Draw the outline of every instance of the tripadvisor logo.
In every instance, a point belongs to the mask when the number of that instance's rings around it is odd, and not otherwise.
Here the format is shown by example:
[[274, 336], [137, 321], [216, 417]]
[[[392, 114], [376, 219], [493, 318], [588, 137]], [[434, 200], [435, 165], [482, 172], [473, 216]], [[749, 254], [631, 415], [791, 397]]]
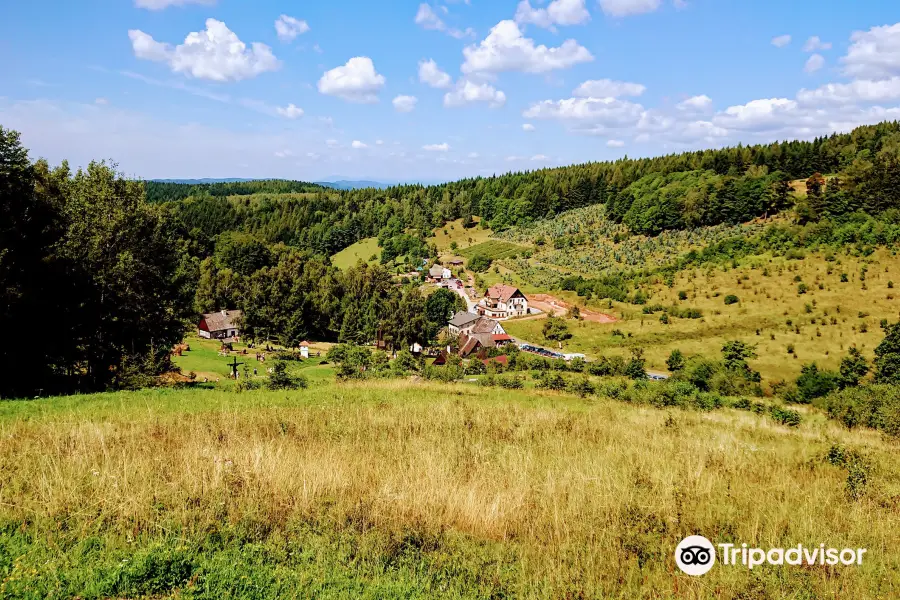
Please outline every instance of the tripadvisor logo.
[[[743, 566], [751, 570], [755, 567], [765, 564], [776, 565], [861, 565], [863, 557], [867, 550], [863, 548], [846, 548], [842, 549], [828, 548], [823, 543], [816, 547], [806, 547], [801, 544], [788, 549], [774, 548], [767, 551], [760, 548], [749, 548], [747, 544], [726, 543], [717, 545], [721, 555], [721, 563], [730, 566]], [[675, 560], [678, 567], [687, 575], [698, 576], [707, 573], [717, 561], [716, 548], [707, 538], [697, 535], [687, 537], [678, 544], [675, 551]]]

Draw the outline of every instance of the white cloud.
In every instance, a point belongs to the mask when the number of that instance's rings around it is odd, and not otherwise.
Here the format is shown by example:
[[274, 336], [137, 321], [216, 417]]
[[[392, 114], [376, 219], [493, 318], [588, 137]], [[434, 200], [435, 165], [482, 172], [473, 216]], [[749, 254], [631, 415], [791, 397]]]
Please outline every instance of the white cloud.
[[364, 149], [368, 147], [367, 144], [364, 143], [358, 140], [353, 140], [350, 146], [354, 149]]
[[161, 10], [171, 6], [183, 6], [189, 4], [214, 5], [217, 0], [135, 0], [135, 6], [139, 8], [144, 8], [150, 10]]
[[602, 79], [600, 80], [589, 80], [582, 83], [573, 91], [573, 95], [577, 97], [592, 97], [597, 98], [629, 96], [641, 96], [647, 88], [642, 84], [610, 80], [611, 79]]
[[515, 16], [515, 21], [523, 25], [532, 24], [545, 28], [553, 28], [554, 25], [567, 26], [581, 24], [590, 20], [590, 15], [585, 6], [585, 0], [555, 0], [549, 4], [547, 8], [532, 8], [528, 0], [522, 0], [518, 5]]
[[434, 60], [420, 60], [418, 68], [418, 75], [420, 81], [429, 85], [434, 88], [445, 89], [452, 86], [452, 79], [450, 75], [440, 69]]
[[305, 20], [299, 20], [288, 15], [282, 14], [275, 22], [275, 28], [279, 39], [284, 42], [289, 42], [293, 40], [298, 36], [309, 31], [310, 27]]
[[397, 112], [406, 113], [412, 112], [415, 108], [418, 101], [417, 97], [405, 95], [398, 95], [393, 99], [392, 104]]
[[550, 160], [550, 157], [542, 154], [536, 154], [531, 157], [532, 162], [533, 161], [546, 161]]
[[566, 122], [576, 129], [589, 129], [598, 134], [600, 130], [625, 128], [637, 126], [645, 110], [641, 105], [623, 100], [606, 97], [608, 98], [572, 98], [555, 101], [547, 100], [534, 104], [524, 111], [523, 116], [527, 118], [544, 119], [551, 119]]
[[661, 4], [661, 0], [598, 0], [601, 8], [605, 14], [616, 17], [621, 17], [652, 12], [658, 9]]
[[518, 25], [513, 20], [503, 20], [493, 27], [487, 37], [477, 45], [471, 45], [462, 50], [466, 60], [461, 67], [462, 73], [497, 73], [507, 71], [518, 71], [530, 73], [542, 73], [557, 69], [569, 68], [577, 64], [592, 61], [593, 57], [589, 51], [572, 39], [564, 41], [559, 47], [549, 48], [544, 45], [536, 46], [534, 40], [524, 37]]
[[267, 45], [257, 42], [252, 44], [250, 49], [222, 22], [211, 18], [206, 20], [206, 31], [189, 33], [183, 44], [173, 47], [169, 44], [157, 42], [149, 35], [139, 30], [130, 30], [129, 34], [136, 58], [167, 63], [173, 72], [180, 73], [196, 78], [217, 81], [237, 81], [254, 77], [262, 73], [278, 69], [280, 64]]
[[806, 62], [803, 70], [807, 73], [813, 73], [821, 69], [825, 65], [825, 60], [823, 56], [819, 54], [812, 54]]
[[345, 65], [327, 71], [318, 82], [318, 89], [323, 94], [336, 96], [351, 102], [364, 103], [373, 103], [378, 101], [378, 93], [383, 87], [385, 83], [385, 78], [376, 72], [372, 61], [369, 57], [362, 56], [349, 59]]
[[279, 115], [289, 119], [295, 119], [303, 116], [304, 112], [303, 109], [299, 108], [292, 103], [285, 107], [276, 107], [276, 111]]
[[290, 150], [283, 150], [281, 151], [276, 151], [274, 154], [275, 157], [280, 158], [287, 158], [292, 156], [293, 152]]
[[[444, 32], [453, 37], [459, 39], [467, 37], [474, 37], [475, 33], [472, 28], [466, 28], [464, 31], [457, 28], [449, 28], [446, 24], [434, 11], [428, 4], [422, 2], [419, 6], [414, 20], [416, 24], [424, 29]], [[445, 15], [449, 11], [443, 7]]]
[[874, 27], [867, 31], [856, 31], [851, 36], [852, 43], [846, 56], [842, 60], [845, 66], [844, 70], [847, 75], [864, 78], [875, 79], [885, 78], [900, 74], [900, 22], [894, 25]]
[[97, 105], [108, 105], [109, 103], [108, 99], [101, 97], [99, 97], [95, 99], [94, 103]]
[[781, 36], [774, 37], [771, 41], [772, 45], [773, 45], [781, 49], [791, 43], [792, 37], [791, 35], [779, 35]]
[[811, 36], [805, 43], [803, 47], [803, 52], [813, 52], [821, 50], [828, 50], [832, 48], [832, 44], [830, 43], [822, 42], [818, 36]]
[[875, 81], [869, 80], [856, 80], [847, 84], [833, 83], [827, 84], [815, 90], [802, 89], [797, 95], [798, 101], [809, 104], [825, 104], [829, 103], [842, 104], [885, 102], [900, 100], [900, 77], [893, 77], [889, 79]]
[[677, 105], [677, 109], [684, 111], [704, 112], [712, 109], [712, 99], [705, 95], [699, 95], [688, 98]]
[[620, 140], [612, 139], [611, 139], [607, 141], [606, 145], [611, 148], [620, 148], [625, 146], [625, 142]]
[[455, 88], [451, 91], [446, 93], [444, 97], [444, 106], [449, 108], [458, 107], [475, 102], [487, 102], [491, 108], [498, 108], [503, 106], [507, 100], [504, 92], [497, 90], [492, 86], [486, 83], [475, 83], [467, 79], [462, 79], [457, 82]]
[[449, 151], [450, 147], [446, 142], [443, 143], [426, 145], [422, 146], [422, 150], [433, 152], [445, 152]]
[[719, 113], [714, 119], [714, 123], [726, 129], [751, 132], [775, 129], [783, 125], [785, 119], [795, 113], [798, 106], [796, 101], [783, 98], [753, 100], [745, 104], [728, 107], [723, 113]]
[[535, 131], [535, 127], [533, 124], [529, 123], [524, 123], [522, 126], [522, 130], [526, 132], [531, 132]]

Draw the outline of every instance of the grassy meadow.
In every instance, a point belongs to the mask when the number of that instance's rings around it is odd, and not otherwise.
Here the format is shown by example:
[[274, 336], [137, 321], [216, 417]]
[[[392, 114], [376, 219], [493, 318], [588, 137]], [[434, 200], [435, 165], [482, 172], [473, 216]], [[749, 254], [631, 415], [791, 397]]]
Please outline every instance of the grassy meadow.
[[[590, 302], [590, 306], [621, 318], [620, 322], [609, 324], [569, 322], [574, 337], [563, 345], [570, 350], [595, 357], [604, 354], [627, 354], [632, 346], [644, 346], [650, 369], [665, 370], [665, 358], [676, 348], [687, 354], [717, 355], [726, 340], [741, 339], [757, 345], [758, 358], [749, 362], [770, 382], [797, 377], [802, 365], [811, 362], [835, 369], [850, 346], [856, 345], [869, 359], [884, 335], [880, 327], [881, 319], [896, 322], [900, 308], [893, 286], [893, 277], [900, 283], [900, 258], [884, 248], [867, 257], [810, 253], [801, 258], [757, 256], [744, 259], [735, 269], [730, 265], [711, 268], [684, 270], [676, 274], [671, 286], [661, 279], [647, 289], [651, 296], [646, 306], [658, 305], [700, 309], [701, 319], [671, 318], [667, 325], [660, 321], [660, 312], [643, 314], [643, 306], [603, 301]], [[510, 320], [504, 326], [512, 335], [530, 340], [541, 340], [542, 320]], [[561, 294], [566, 300], [584, 302], [573, 293]], [[737, 296], [737, 303], [725, 304], [728, 295]], [[626, 337], [615, 335], [614, 331], [621, 331]]]
[[[378, 262], [377, 258], [381, 257], [381, 249], [378, 245], [378, 240], [374, 237], [363, 239], [333, 255], [331, 259], [333, 265], [343, 270], [351, 267], [355, 265], [360, 261], [367, 262]], [[369, 261], [373, 255], [376, 256], [376, 261]]]
[[[726, 409], [712, 413], [659, 409], [551, 393], [394, 381], [323, 385], [299, 391], [237, 393], [220, 390], [154, 390], [0, 403], [0, 598], [229, 598], [710, 598], [890, 598], [900, 594], [900, 470], [895, 447], [872, 431], [847, 432], [812, 412], [799, 428], [788, 430], [759, 415]], [[699, 579], [680, 574], [671, 555], [680, 538], [699, 532], [717, 542], [734, 541], [767, 547], [820, 544], [868, 548], [867, 561], [860, 567], [762, 567], [752, 571], [721, 566]], [[824, 460], [834, 444], [861, 452], [869, 464], [864, 494], [851, 500], [847, 471]]]

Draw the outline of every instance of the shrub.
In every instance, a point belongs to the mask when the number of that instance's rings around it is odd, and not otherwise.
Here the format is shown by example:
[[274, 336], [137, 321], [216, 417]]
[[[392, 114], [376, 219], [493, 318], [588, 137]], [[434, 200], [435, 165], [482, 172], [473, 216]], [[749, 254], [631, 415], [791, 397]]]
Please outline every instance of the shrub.
[[736, 295], [730, 294], [725, 297], [724, 301], [725, 305], [732, 305], [738, 303], [739, 301], [738, 297]]
[[795, 427], [799, 426], [802, 420], [800, 413], [794, 410], [773, 406], [770, 410], [770, 415], [777, 423], [791, 427]]
[[796, 381], [796, 385], [800, 403], [808, 403], [817, 398], [823, 397], [838, 388], [839, 377], [836, 372], [824, 370], [819, 370], [815, 362], [802, 367], [801, 374]]
[[512, 376], [500, 376], [496, 378], [497, 384], [501, 387], [507, 389], [521, 389], [524, 387], [524, 383], [523, 378], [514, 375]]
[[492, 264], [493, 260], [481, 254], [476, 254], [470, 258], [468, 266], [472, 271], [480, 273], [488, 271]]
[[309, 385], [306, 378], [302, 376], [290, 376], [287, 372], [287, 364], [281, 360], [273, 364], [273, 371], [268, 379], [267, 386], [270, 390], [280, 390], [305, 388]]
[[678, 299], [682, 301], [687, 300], [688, 298], [688, 294], [686, 291], [682, 290], [678, 292]]
[[563, 376], [556, 372], [544, 372], [538, 380], [537, 388], [558, 391], [566, 390], [566, 381]]
[[569, 391], [577, 395], [582, 398], [592, 394], [596, 391], [594, 384], [585, 376], [583, 376], [572, 381], [569, 385]]

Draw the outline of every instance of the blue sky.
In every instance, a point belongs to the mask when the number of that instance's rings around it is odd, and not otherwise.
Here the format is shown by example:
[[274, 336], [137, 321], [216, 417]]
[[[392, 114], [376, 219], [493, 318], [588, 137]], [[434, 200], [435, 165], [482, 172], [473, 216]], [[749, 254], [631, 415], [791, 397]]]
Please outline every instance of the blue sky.
[[900, 5], [889, 1], [797, 0], [493, 0], [288, 2], [280, 0], [88, 0], [6, 3], [0, 28], [0, 124], [20, 131], [33, 156], [83, 165], [93, 159], [113, 159], [126, 174], [144, 177], [279, 177], [314, 180], [332, 177], [431, 181], [631, 156], [646, 156], [697, 148], [814, 136], [900, 115]]

